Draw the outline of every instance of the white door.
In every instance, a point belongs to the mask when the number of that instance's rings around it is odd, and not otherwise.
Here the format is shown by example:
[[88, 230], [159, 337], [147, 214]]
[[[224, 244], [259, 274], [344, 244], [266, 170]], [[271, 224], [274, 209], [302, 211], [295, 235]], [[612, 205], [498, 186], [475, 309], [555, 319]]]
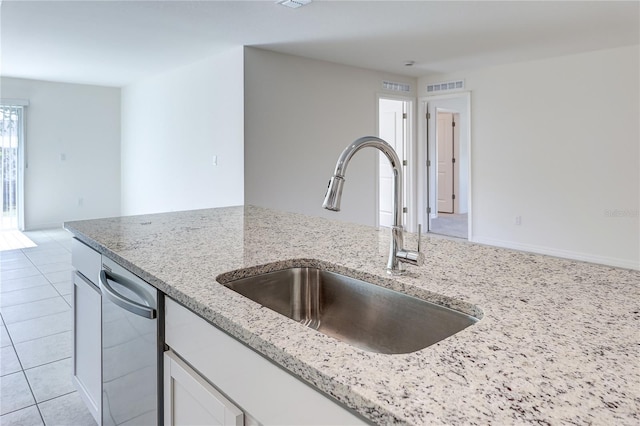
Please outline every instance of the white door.
[[[401, 100], [379, 99], [379, 137], [387, 142], [393, 147], [401, 161], [405, 159], [406, 117], [406, 102]], [[379, 153], [379, 226], [389, 227], [393, 225], [392, 193], [393, 191], [393, 171], [388, 160], [384, 154]], [[403, 178], [405, 168], [403, 166]], [[404, 196], [402, 200], [407, 200]]]
[[437, 124], [436, 128], [437, 134], [437, 191], [438, 213], [454, 213], [454, 154], [454, 134], [453, 130], [454, 122], [452, 113], [437, 112]]

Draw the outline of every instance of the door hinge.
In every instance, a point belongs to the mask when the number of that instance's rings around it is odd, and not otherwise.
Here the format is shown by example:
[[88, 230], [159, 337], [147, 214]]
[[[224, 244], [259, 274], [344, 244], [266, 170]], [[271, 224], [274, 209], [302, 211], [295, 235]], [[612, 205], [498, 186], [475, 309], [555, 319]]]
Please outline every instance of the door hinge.
[[452, 158], [452, 163], [455, 163], [456, 162], [455, 158]]
[[428, 159], [426, 163], [427, 167], [430, 167], [431, 165], [431, 161], [429, 160]]
[[402, 117], [403, 119], [407, 119], [407, 113], [403, 113]]
[[404, 212], [402, 213], [407, 213], [407, 207], [403, 207], [402, 211]]
[[407, 160], [402, 160], [402, 164], [403, 166], [407, 166]]
[[431, 209], [429, 206], [427, 209], [427, 213], [431, 213]]
[[426, 116], [427, 119], [430, 119], [431, 118], [431, 114], [429, 113], [427, 113]]
[[452, 121], [452, 127], [455, 127], [456, 124], [455, 121]]
[[455, 200], [455, 194], [452, 194], [452, 199]]

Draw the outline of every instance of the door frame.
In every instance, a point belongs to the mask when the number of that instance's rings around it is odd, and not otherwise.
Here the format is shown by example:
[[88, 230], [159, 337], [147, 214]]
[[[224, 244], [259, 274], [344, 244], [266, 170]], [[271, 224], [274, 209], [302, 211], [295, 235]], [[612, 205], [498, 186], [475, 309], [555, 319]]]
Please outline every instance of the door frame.
[[16, 107], [19, 111], [20, 118], [18, 130], [18, 142], [16, 180], [17, 178], [16, 187], [17, 203], [16, 207], [17, 223], [17, 228], [20, 232], [25, 230], [25, 180], [26, 168], [28, 167], [26, 146], [27, 142], [26, 132], [27, 124], [27, 108], [30, 104], [29, 99], [9, 98], [0, 98], [0, 105]]
[[[415, 164], [414, 160], [417, 156], [415, 140], [415, 107], [416, 97], [404, 96], [385, 93], [376, 93], [376, 113], [375, 117], [376, 135], [379, 136], [380, 114], [380, 100], [383, 99], [402, 101], [406, 103], [407, 111], [405, 158], [407, 164], [405, 168], [404, 181], [406, 196], [404, 200], [404, 204], [407, 209], [405, 224], [405, 230], [412, 232], [416, 229], [416, 211], [417, 177]], [[376, 228], [380, 226], [379, 213], [379, 179], [380, 177], [378, 156], [376, 154], [375, 173], [375, 192], [376, 196], [375, 207]]]
[[19, 131], [18, 161], [17, 182], [17, 190], [18, 194], [17, 199], [17, 225], [19, 231], [25, 231], [25, 213], [24, 209], [25, 201], [25, 177], [27, 165], [26, 150], [26, 130], [27, 111], [28, 101], [26, 105], [22, 105], [21, 112], [21, 117]]
[[[465, 121], [465, 130], [459, 132], [459, 145], [461, 150], [465, 146], [468, 153], [468, 159], [466, 167], [467, 175], [467, 204], [468, 210], [467, 237], [469, 241], [473, 241], [472, 216], [473, 211], [472, 198], [472, 162], [471, 129], [471, 91], [465, 91], [451, 94], [421, 97], [418, 100], [418, 122], [417, 165], [417, 201], [418, 213], [416, 219], [422, 223], [425, 230], [430, 230], [430, 216], [427, 211], [428, 207], [438, 208], [433, 206], [433, 200], [435, 180], [433, 174], [437, 171], [433, 160], [429, 169], [426, 161], [434, 159], [433, 152], [435, 146], [429, 141], [434, 138], [436, 114], [436, 108], [451, 110], [451, 106], [441, 101], [459, 100], [462, 104], [461, 111], [453, 110], [460, 113], [460, 119]], [[431, 119], [427, 120], [427, 113], [431, 113]]]
[[[439, 161], [440, 155], [438, 141], [438, 120], [439, 114], [451, 114], [453, 123], [459, 115], [459, 113], [452, 109], [436, 107], [435, 109], [435, 118], [434, 122], [436, 127], [434, 132], [435, 136], [434, 147], [432, 151], [434, 153], [435, 175], [439, 176]], [[452, 181], [452, 194], [457, 194], [460, 192], [456, 190], [456, 186], [459, 185], [458, 176], [459, 162], [452, 164], [451, 174], [453, 174]], [[455, 133], [456, 129], [452, 129], [451, 152], [453, 158], [458, 158], [459, 146], [456, 146], [456, 139]], [[439, 197], [438, 185], [434, 185], [435, 192], [434, 197], [437, 208], [431, 210], [431, 218], [436, 218], [440, 212], [438, 203]], [[458, 212], [456, 199], [452, 199], [452, 213]], [[457, 145], [459, 145], [459, 138], [457, 139]]]

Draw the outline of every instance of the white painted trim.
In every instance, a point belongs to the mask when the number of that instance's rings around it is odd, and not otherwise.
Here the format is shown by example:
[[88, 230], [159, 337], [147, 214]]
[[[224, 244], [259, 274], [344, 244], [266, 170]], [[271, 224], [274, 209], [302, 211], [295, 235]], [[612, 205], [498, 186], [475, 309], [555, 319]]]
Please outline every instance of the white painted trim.
[[17, 99], [1, 98], [0, 103], [3, 107], [8, 107], [17, 112], [18, 118], [17, 138], [18, 140], [17, 151], [16, 186], [16, 226], [19, 231], [25, 231], [24, 218], [24, 201], [25, 197], [24, 190], [25, 170], [27, 162], [26, 161], [26, 117], [25, 102], [28, 106], [28, 100]]
[[407, 222], [405, 225], [405, 229], [410, 232], [417, 232], [417, 172], [417, 153], [416, 126], [415, 121], [416, 116], [415, 97], [407, 100], [408, 109], [407, 110], [407, 143], [406, 148], [407, 170], [406, 176], [407, 182], [407, 198], [406, 202], [407, 208]]
[[27, 141], [26, 132], [26, 124], [27, 116], [25, 108], [22, 106], [20, 114], [20, 124], [18, 142], [19, 140], [18, 151], [17, 189], [17, 226], [20, 231], [25, 231], [25, 181], [26, 169], [28, 165], [26, 156], [27, 152], [26, 145]]
[[[416, 98], [411, 96], [404, 96], [396, 94], [391, 94], [383, 92], [376, 92], [376, 135], [379, 136], [379, 109], [380, 99], [386, 99], [402, 101], [407, 103], [407, 125], [406, 150], [405, 155], [407, 163], [405, 178], [406, 191], [407, 195], [405, 202], [407, 209], [407, 220], [405, 224], [405, 230], [412, 232], [417, 231], [417, 217], [419, 217], [417, 209], [418, 202], [416, 197], [417, 193], [416, 171], [417, 167], [416, 158], [417, 158], [415, 120], [415, 109]], [[379, 163], [378, 158], [376, 155], [375, 178], [376, 208], [376, 227], [379, 227]]]
[[484, 237], [475, 237], [472, 242], [475, 243], [499, 247], [521, 251], [551, 256], [567, 259], [587, 262], [635, 270], [640, 270], [640, 261], [636, 262], [628, 260], [608, 257], [591, 255], [591, 254], [542, 246], [521, 243]]
[[24, 229], [24, 231], [34, 231], [52, 229], [63, 229], [64, 227], [64, 223], [62, 222], [49, 222], [45, 223], [42, 223], [30, 225], [29, 227]]
[[0, 98], [0, 105], [13, 106], [23, 106], [21, 107], [29, 106], [29, 100], [27, 99], [13, 98]]
[[[426, 211], [427, 206], [426, 197], [428, 197], [427, 191], [428, 189], [425, 170], [427, 157], [426, 152], [426, 115], [427, 111], [425, 97], [418, 98], [417, 113], [417, 133], [416, 144], [417, 152], [416, 161], [417, 183], [416, 187], [417, 193], [417, 214], [416, 221], [422, 225], [423, 232], [427, 233], [429, 218]], [[427, 223], [424, 223], [426, 219]]]

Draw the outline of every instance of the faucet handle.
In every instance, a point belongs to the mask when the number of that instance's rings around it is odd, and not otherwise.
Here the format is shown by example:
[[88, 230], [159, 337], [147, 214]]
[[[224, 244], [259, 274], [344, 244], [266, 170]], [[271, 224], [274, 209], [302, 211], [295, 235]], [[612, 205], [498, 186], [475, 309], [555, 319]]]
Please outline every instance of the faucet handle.
[[397, 252], [396, 257], [400, 262], [407, 263], [416, 266], [421, 266], [424, 264], [425, 258], [423, 253], [419, 251], [407, 250], [402, 249]]
[[418, 226], [418, 246], [416, 251], [403, 249], [399, 250], [396, 254], [396, 258], [401, 262], [410, 264], [416, 266], [423, 266], [425, 259], [424, 255], [421, 251], [421, 233], [422, 227], [420, 223]]

